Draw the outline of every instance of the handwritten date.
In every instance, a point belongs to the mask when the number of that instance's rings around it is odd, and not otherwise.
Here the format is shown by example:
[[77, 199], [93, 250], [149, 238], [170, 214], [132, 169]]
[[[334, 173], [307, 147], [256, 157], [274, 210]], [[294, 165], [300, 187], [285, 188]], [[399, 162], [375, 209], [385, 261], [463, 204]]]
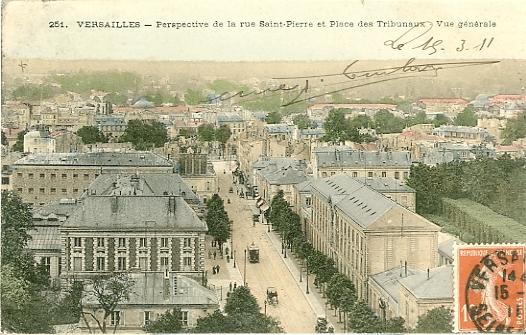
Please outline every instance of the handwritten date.
[[[433, 27], [433, 22], [427, 21], [411, 28], [395, 39], [385, 40], [384, 45], [394, 50], [401, 50], [409, 48], [414, 50], [417, 49], [428, 52], [428, 55], [432, 55], [440, 51], [445, 51], [445, 43], [443, 39], [440, 39], [429, 35]], [[491, 46], [494, 39], [493, 37], [487, 38], [474, 42], [463, 39], [459, 40], [455, 48], [456, 52], [461, 52], [469, 50], [475, 50], [480, 51]]]

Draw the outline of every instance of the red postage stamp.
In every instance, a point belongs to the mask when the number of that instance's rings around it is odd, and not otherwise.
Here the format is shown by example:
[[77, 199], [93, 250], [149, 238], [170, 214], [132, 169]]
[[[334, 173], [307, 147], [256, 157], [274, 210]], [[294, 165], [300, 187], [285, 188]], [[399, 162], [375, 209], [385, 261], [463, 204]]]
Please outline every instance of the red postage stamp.
[[456, 320], [456, 331], [461, 332], [516, 332], [524, 330], [525, 254], [525, 246], [521, 245], [460, 245], [455, 250], [456, 262], [455, 272], [456, 280], [455, 296]]

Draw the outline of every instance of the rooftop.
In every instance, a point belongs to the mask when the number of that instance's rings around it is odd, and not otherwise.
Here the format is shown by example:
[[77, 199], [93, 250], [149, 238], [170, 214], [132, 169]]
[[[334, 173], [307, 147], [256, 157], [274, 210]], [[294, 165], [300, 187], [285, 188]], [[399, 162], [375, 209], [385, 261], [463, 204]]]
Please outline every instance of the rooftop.
[[412, 161], [409, 152], [403, 151], [392, 151], [387, 152], [377, 151], [363, 151], [355, 150], [347, 146], [333, 146], [329, 147], [317, 147], [314, 151], [318, 167], [325, 167], [329, 166], [340, 167], [360, 167], [373, 166], [377, 167], [382, 166], [391, 167], [395, 166], [404, 167], [411, 167]]
[[429, 270], [429, 275], [425, 272], [401, 279], [400, 283], [406, 288], [418, 299], [453, 299], [453, 265], [445, 265], [440, 267]]
[[128, 195], [94, 196], [85, 194], [79, 201], [80, 203], [72, 214], [62, 225], [60, 229], [79, 229], [131, 231], [149, 229], [156, 231], [188, 231], [192, 232], [208, 230], [206, 226], [198, 217], [181, 196], [150, 196]]
[[14, 165], [44, 165], [81, 166], [120, 166], [143, 167], [172, 167], [173, 163], [161, 156], [149, 152], [131, 153], [92, 152], [94, 153], [65, 153], [31, 154], [15, 162]]
[[388, 300], [390, 303], [394, 303], [397, 307], [399, 300], [399, 295], [398, 284], [401, 279], [418, 274], [423, 272], [422, 270], [414, 269], [409, 267], [399, 266], [392, 269], [370, 276], [370, 279], [380, 291]]

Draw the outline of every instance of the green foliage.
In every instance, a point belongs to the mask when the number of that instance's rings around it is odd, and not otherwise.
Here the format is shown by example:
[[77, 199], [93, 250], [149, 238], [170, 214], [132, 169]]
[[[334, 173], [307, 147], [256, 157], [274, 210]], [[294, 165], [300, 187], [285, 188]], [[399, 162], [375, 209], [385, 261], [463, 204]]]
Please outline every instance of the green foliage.
[[504, 140], [502, 144], [507, 145], [520, 138], [526, 138], [526, 112], [522, 110], [518, 115], [516, 119], [507, 119], [506, 123], [506, 127], [501, 131], [501, 136]]
[[128, 72], [118, 72], [114, 71], [108, 72], [99, 71], [87, 73], [81, 71], [75, 74], [55, 76], [54, 80], [61, 85], [62, 90], [65, 92], [69, 91], [79, 93], [89, 93], [93, 90], [108, 92], [124, 93], [128, 90], [137, 90], [137, 89], [141, 81], [141, 76]]
[[443, 198], [444, 208], [445, 214], [452, 223], [459, 228], [476, 237], [478, 243], [506, 243], [517, 242], [526, 243], [526, 227], [511, 219], [496, 213], [485, 206], [467, 199], [453, 199]]
[[167, 310], [168, 311], [160, 316], [157, 320], [153, 321], [143, 327], [143, 330], [147, 333], [177, 333], [181, 332], [182, 328], [181, 317], [181, 313], [180, 309]]
[[29, 131], [25, 130], [21, 130], [17, 135], [17, 140], [14, 145], [13, 143], [12, 150], [12, 151], [23, 152], [24, 150], [24, 135]]
[[[95, 320], [100, 331], [103, 333], [107, 333], [107, 319], [115, 310], [119, 304], [129, 300], [135, 282], [127, 273], [112, 273], [110, 274], [96, 275], [90, 278], [89, 282], [91, 286], [86, 292], [87, 300], [96, 302], [90, 306], [85, 306], [87, 311], [83, 311], [83, 317], [90, 317]], [[117, 326], [116, 324], [114, 327], [114, 333]]]
[[185, 100], [188, 105], [196, 105], [209, 103], [206, 97], [200, 92], [201, 91], [188, 89], [186, 94], [185, 95]]
[[169, 97], [165, 97], [164, 93], [160, 91], [158, 91], [154, 93], [152, 92], [147, 92], [146, 95], [146, 100], [150, 101], [151, 102], [156, 106], [160, 106], [167, 100], [169, 100]]
[[111, 107], [111, 105], [123, 106], [127, 105], [128, 100], [125, 94], [123, 93], [117, 92], [113, 92], [104, 96], [103, 101], [105, 103], [109, 106]]
[[238, 85], [233, 83], [226, 80], [225, 80], [217, 79], [219, 80], [215, 80], [211, 83], [208, 83], [207, 85], [209, 89], [213, 90], [215, 93], [220, 95], [224, 93], [230, 93], [235, 92], [235, 93], [243, 91], [244, 93], [248, 93], [249, 89], [246, 85]]
[[441, 114], [437, 114], [435, 118], [432, 121], [433, 126], [435, 127], [439, 127], [442, 125], [449, 124], [450, 122], [448, 118], [445, 115]]
[[77, 135], [81, 137], [84, 144], [103, 143], [107, 142], [107, 140], [103, 133], [97, 128], [93, 126], [83, 126], [83, 127], [79, 129], [76, 133]]
[[402, 119], [397, 117], [388, 111], [386, 110], [379, 110], [374, 116], [374, 123], [377, 134], [400, 133], [403, 131], [406, 122]]
[[179, 136], [181, 136], [185, 138], [190, 138], [196, 135], [196, 133], [194, 129], [188, 128], [183, 128], [179, 130]]
[[178, 96], [176, 95], [174, 95], [169, 98], [168, 102], [174, 105], [180, 105], [182, 103]]
[[279, 124], [281, 121], [281, 115], [279, 111], [277, 111], [273, 110], [275, 111], [270, 111], [266, 117], [265, 120], [267, 124]]
[[194, 330], [195, 333], [232, 333], [231, 328], [232, 328], [231, 323], [231, 318], [222, 314], [218, 309], [212, 314], [210, 314], [205, 317], [201, 317], [197, 319], [197, 324]]
[[309, 118], [307, 116], [299, 115], [300, 116], [296, 116], [293, 120], [293, 123], [299, 128], [297, 129], [301, 129], [301, 130], [310, 128], [311, 124], [311, 122]]
[[426, 115], [425, 112], [421, 111], [422, 112], [419, 112], [414, 116], [409, 119], [407, 123], [408, 126], [412, 126], [418, 124], [425, 124], [429, 123], [429, 120], [428, 120]]
[[418, 322], [415, 331], [418, 333], [453, 333], [453, 312], [449, 309], [443, 307], [436, 308], [429, 311], [424, 315], [419, 316]]
[[215, 129], [215, 139], [219, 142], [224, 145], [230, 138], [232, 134], [231, 130], [230, 129], [227, 125], [221, 125], [219, 128]]
[[48, 85], [38, 85], [29, 84], [23, 85], [18, 87], [12, 91], [12, 93], [14, 100], [43, 100], [51, 98], [55, 95], [55, 90], [52, 86]]
[[53, 315], [54, 324], [71, 324], [78, 323], [82, 314], [82, 296], [84, 288], [82, 282], [76, 280], [68, 291], [66, 296], [62, 300], [56, 301], [56, 305], [54, 306], [52, 315]]
[[260, 312], [260, 308], [255, 297], [251, 293], [247, 286], [239, 286], [230, 294], [225, 305], [225, 312], [230, 316], [237, 316], [241, 318], [246, 314], [257, 314]]
[[336, 104], [342, 103], [346, 103], [348, 102], [343, 96], [340, 92], [334, 92], [333, 94], [332, 92], [331, 98], [333, 103], [338, 103]]
[[224, 202], [218, 194], [214, 194], [206, 203], [207, 208], [207, 212], [205, 220], [208, 227], [208, 234], [214, 237], [215, 240], [221, 244], [225, 242], [229, 238], [231, 233], [230, 228], [230, 220], [226, 211], [224, 207]]
[[326, 133], [324, 137], [325, 141], [343, 142], [348, 140], [359, 143], [372, 141], [372, 138], [368, 135], [359, 135], [359, 129], [366, 129], [373, 128], [374, 122], [367, 116], [361, 115], [348, 119], [344, 116], [351, 111], [347, 109], [334, 109], [328, 112], [329, 114], [323, 126]]
[[197, 137], [200, 141], [209, 142], [214, 141], [215, 139], [215, 129], [213, 125], [211, 124], [204, 124], [197, 127]]
[[8, 145], [8, 140], [4, 131], [2, 129], [1, 134], [1, 144], [4, 145]]
[[473, 127], [477, 125], [477, 118], [475, 114], [471, 108], [467, 107], [457, 115], [456, 124], [459, 126], [466, 126]]
[[333, 275], [328, 282], [326, 292], [327, 299], [329, 303], [332, 306], [336, 308], [343, 308], [345, 303], [357, 300], [356, 291], [354, 285], [350, 279], [344, 274], [338, 274]]
[[120, 142], [131, 142], [136, 150], [150, 150], [154, 148], [162, 147], [167, 140], [167, 132], [163, 124], [157, 121], [145, 121], [137, 119], [135, 120], [130, 120], [124, 133], [119, 139]]
[[23, 250], [30, 239], [29, 231], [33, 228], [32, 216], [27, 205], [23, 204], [19, 197], [4, 190], [1, 197], [2, 226], [1, 247], [2, 261], [1, 282], [2, 302], [1, 307], [2, 321], [2, 330], [10, 332], [25, 333], [52, 333], [52, 319], [48, 314], [48, 304], [44, 299], [41, 291], [49, 287], [49, 277], [42, 266], [36, 266], [32, 255]]
[[343, 309], [348, 313], [349, 327], [353, 332], [358, 333], [379, 333], [383, 330], [379, 320], [375, 314], [363, 300], [357, 300], [353, 305], [349, 306], [345, 306]]

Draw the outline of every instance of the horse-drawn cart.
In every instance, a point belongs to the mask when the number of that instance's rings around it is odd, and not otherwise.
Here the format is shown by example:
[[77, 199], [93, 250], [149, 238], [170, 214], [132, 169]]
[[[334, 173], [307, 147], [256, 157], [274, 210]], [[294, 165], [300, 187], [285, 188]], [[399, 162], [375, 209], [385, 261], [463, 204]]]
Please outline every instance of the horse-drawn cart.
[[278, 299], [278, 295], [277, 291], [275, 287], [268, 287], [267, 290], [267, 303], [270, 305], [278, 304], [279, 303]]

